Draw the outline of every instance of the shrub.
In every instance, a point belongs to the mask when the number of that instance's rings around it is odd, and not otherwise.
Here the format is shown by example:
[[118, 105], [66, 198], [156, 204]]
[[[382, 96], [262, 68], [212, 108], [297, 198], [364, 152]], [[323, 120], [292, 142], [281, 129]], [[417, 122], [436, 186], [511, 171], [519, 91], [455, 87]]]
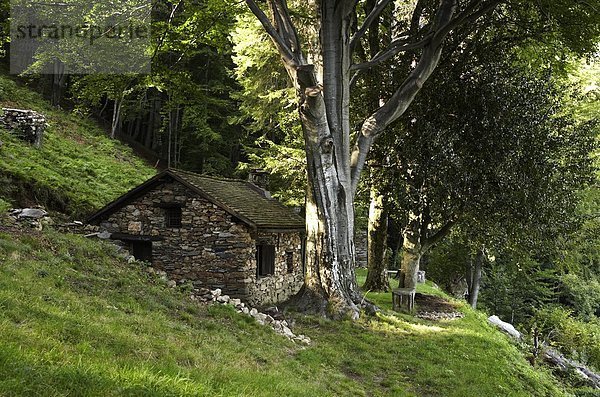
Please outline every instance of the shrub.
[[600, 320], [596, 317], [592, 317], [591, 321], [587, 322], [576, 319], [572, 316], [572, 312], [561, 307], [547, 307], [536, 312], [534, 318], [535, 323], [544, 338], [549, 345], [554, 347], [569, 357], [582, 363], [593, 367], [597, 370], [600, 369]]
[[600, 282], [595, 279], [586, 280], [579, 276], [574, 274], [568, 274], [561, 277], [562, 299], [573, 308], [574, 311], [584, 319], [587, 320], [600, 314]]

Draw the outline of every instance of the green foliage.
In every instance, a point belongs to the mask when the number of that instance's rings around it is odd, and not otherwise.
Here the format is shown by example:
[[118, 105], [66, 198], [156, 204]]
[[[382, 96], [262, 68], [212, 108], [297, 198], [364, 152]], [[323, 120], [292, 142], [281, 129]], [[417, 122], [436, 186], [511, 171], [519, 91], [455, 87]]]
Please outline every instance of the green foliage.
[[596, 370], [600, 370], [600, 321], [597, 317], [588, 322], [585, 322], [572, 317], [571, 312], [561, 307], [549, 307], [537, 311], [533, 318], [534, 326], [538, 328], [542, 336], [549, 345], [555, 347], [569, 357], [578, 361], [596, 368]]
[[5, 44], [9, 41], [9, 36], [10, 28], [9, 24], [10, 0], [0, 0], [0, 57], [3, 57], [5, 54], [4, 48]]
[[518, 250], [512, 250], [497, 254], [484, 273], [479, 301], [483, 309], [517, 326], [526, 328], [535, 311], [547, 304], [556, 301], [556, 289], [559, 279], [550, 264], [536, 260], [526, 253]]
[[[560, 1], [552, 0], [542, 0], [534, 3], [530, 2], [520, 2], [520, 3], [537, 10], [537, 17], [539, 22], [547, 26], [543, 31], [546, 32], [546, 39], [553, 36], [561, 43], [564, 48], [579, 54], [592, 54], [597, 50], [598, 40], [600, 36], [600, 18], [598, 18], [598, 7], [600, 7], [600, 2], [596, 0], [581, 2]], [[585, 32], [581, 32], [581, 26], [585, 26]]]
[[0, 75], [0, 105], [6, 107], [16, 107], [36, 110], [45, 115], [48, 123], [42, 148], [36, 149], [16, 138], [7, 131], [0, 129], [0, 140], [4, 143], [0, 149], [0, 175], [4, 181], [0, 189], [0, 195], [26, 201], [38, 200], [40, 204], [78, 216], [83, 215], [101, 207], [154, 174], [153, 170], [136, 157], [130, 149], [116, 141], [108, 139], [100, 128], [90, 121], [68, 113], [53, 109], [40, 97], [25, 87], [21, 87], [7, 77]]
[[299, 206], [304, 205], [306, 177], [306, 157], [301, 126], [295, 103], [294, 90], [290, 86], [287, 75], [281, 66], [279, 56], [258, 22], [253, 16], [245, 14], [239, 17], [232, 35], [234, 47], [235, 76], [242, 89], [233, 96], [240, 102], [240, 117], [237, 122], [244, 123], [249, 133], [245, 150], [248, 162], [240, 164], [239, 169], [244, 171], [250, 168], [262, 168], [270, 174], [269, 188], [275, 197], [290, 205]]
[[573, 274], [564, 274], [560, 279], [562, 284], [561, 293], [564, 302], [578, 315], [585, 320], [591, 320], [595, 316], [600, 316], [600, 282], [595, 278], [586, 278]]
[[[116, 75], [128, 71], [139, 73], [149, 70], [149, 43], [151, 2], [143, 0], [125, 0], [114, 3], [96, 3], [80, 0], [71, 0], [66, 4], [47, 4], [44, 8], [34, 7], [27, 1], [11, 0], [11, 24], [17, 26], [37, 26], [43, 33], [41, 38], [34, 33], [35, 45], [30, 46], [32, 64], [19, 65], [25, 69], [24, 74], [39, 73], [52, 74], [58, 64], [70, 73], [95, 73], [102, 71]], [[117, 34], [118, 29], [124, 26], [130, 26], [138, 35]], [[84, 30], [84, 38], [78, 29]], [[28, 50], [22, 50], [25, 55]]]
[[457, 296], [464, 293], [464, 287], [462, 292], [456, 288], [460, 286], [465, 286], [465, 275], [467, 270], [467, 266], [473, 253], [469, 246], [462, 240], [458, 237], [457, 233], [453, 233], [449, 238], [445, 240], [433, 249], [427, 257], [426, 264], [423, 270], [426, 270], [427, 277], [439, 285], [446, 291], [451, 294]]
[[[166, 165], [204, 173], [231, 176], [239, 156], [238, 149], [242, 134], [230, 121], [237, 118], [237, 107], [230, 95], [237, 88], [231, 74], [231, 44], [228, 37], [234, 21], [234, 15], [240, 4], [220, 1], [206, 1], [201, 3], [172, 3], [160, 1], [153, 4], [152, 40], [150, 50], [152, 57], [152, 72], [147, 75], [103, 75], [99, 74], [74, 77], [69, 90], [77, 110], [114, 124], [116, 135], [131, 141], [146, 154], [158, 160], [165, 160]], [[120, 107], [120, 112], [115, 111], [115, 103]]]
[[572, 229], [575, 208], [578, 202], [575, 192], [590, 182], [593, 169], [589, 155], [594, 148], [591, 125], [579, 123], [563, 114], [566, 104], [563, 99], [565, 87], [542, 71], [529, 70], [514, 66], [500, 56], [482, 51], [466, 59], [461, 55], [438, 68], [440, 72], [422, 92], [401, 120], [401, 128], [390, 147], [397, 166], [389, 170], [397, 176], [390, 184], [395, 194], [393, 198], [401, 210], [427, 214], [433, 224], [442, 224], [458, 216], [473, 238], [490, 246], [496, 240], [511, 240], [530, 245]]
[[576, 116], [582, 120], [591, 120], [596, 119], [600, 108], [600, 53], [590, 60], [580, 61], [572, 71], [570, 75], [570, 80], [579, 88], [580, 95], [573, 104], [573, 110]]
[[303, 143], [300, 139], [296, 139], [292, 136], [287, 136], [284, 142], [276, 143], [265, 138], [259, 138], [255, 143], [259, 145], [259, 148], [246, 147], [246, 153], [250, 162], [249, 164], [242, 163], [237, 169], [244, 171], [250, 168], [257, 167], [266, 171], [270, 174], [268, 186], [274, 197], [278, 199], [287, 205], [294, 206], [304, 206], [304, 199], [306, 187], [306, 177], [305, 173], [306, 163]]
[[0, 199], [0, 213], [3, 213], [13, 207], [11, 203], [1, 198]]

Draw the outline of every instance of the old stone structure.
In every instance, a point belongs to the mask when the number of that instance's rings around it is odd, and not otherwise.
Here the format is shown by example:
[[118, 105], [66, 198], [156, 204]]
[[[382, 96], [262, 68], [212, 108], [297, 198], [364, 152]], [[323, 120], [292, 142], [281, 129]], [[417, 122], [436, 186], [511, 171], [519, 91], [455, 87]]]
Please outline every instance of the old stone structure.
[[127, 246], [136, 258], [151, 262], [153, 267], [167, 272], [169, 278], [181, 282], [190, 281], [198, 288], [222, 289], [224, 293], [254, 305], [263, 305], [281, 302], [298, 292], [303, 282], [303, 252], [304, 220], [292, 211], [271, 198], [268, 193], [249, 182], [214, 178], [177, 170], [166, 170], [108, 205], [92, 216], [87, 222], [100, 226], [101, 231], [109, 232], [112, 238]]
[[32, 110], [24, 110], [18, 109], [2, 108], [3, 113], [0, 117], [0, 123], [4, 125], [8, 130], [16, 134], [20, 138], [38, 147], [41, 147], [43, 135], [46, 125], [46, 121], [43, 115]]

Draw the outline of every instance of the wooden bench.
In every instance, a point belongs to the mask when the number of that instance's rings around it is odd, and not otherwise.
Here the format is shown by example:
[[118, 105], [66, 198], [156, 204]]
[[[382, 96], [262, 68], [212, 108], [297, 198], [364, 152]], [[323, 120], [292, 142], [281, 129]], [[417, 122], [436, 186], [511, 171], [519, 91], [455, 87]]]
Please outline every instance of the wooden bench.
[[405, 309], [412, 313], [414, 306], [416, 289], [412, 288], [396, 288], [392, 290], [392, 306], [393, 310], [399, 311], [401, 309]]

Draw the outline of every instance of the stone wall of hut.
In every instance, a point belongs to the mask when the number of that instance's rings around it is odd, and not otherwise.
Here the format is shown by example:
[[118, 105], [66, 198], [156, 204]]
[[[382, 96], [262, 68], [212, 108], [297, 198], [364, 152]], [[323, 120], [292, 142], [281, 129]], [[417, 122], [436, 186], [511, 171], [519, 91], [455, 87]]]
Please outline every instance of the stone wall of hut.
[[[152, 239], [152, 267], [166, 271], [170, 278], [180, 283], [191, 281], [196, 288], [222, 289], [223, 293], [244, 300], [253, 305], [272, 304], [286, 299], [298, 291], [303, 281], [300, 233], [256, 233], [227, 212], [178, 182], [161, 184], [112, 214], [100, 224], [100, 229], [113, 233], [119, 233]], [[274, 243], [276, 247], [276, 269], [273, 275], [257, 277], [256, 247], [258, 238]], [[167, 228], [165, 218], [166, 204], [177, 204], [181, 206], [181, 228]], [[286, 252], [294, 251], [295, 262], [294, 271], [288, 272], [286, 260]]]
[[[261, 277], [256, 275], [250, 287], [250, 295], [261, 299], [259, 301], [255, 301], [254, 304], [261, 305], [272, 304], [284, 301], [296, 294], [300, 289], [304, 281], [304, 276], [302, 256], [302, 240], [303, 236], [299, 233], [266, 233], [262, 232], [257, 235], [256, 240], [257, 244], [269, 244], [275, 246], [275, 270], [273, 275]], [[288, 266], [288, 254], [292, 257], [293, 265], [290, 269]]]

